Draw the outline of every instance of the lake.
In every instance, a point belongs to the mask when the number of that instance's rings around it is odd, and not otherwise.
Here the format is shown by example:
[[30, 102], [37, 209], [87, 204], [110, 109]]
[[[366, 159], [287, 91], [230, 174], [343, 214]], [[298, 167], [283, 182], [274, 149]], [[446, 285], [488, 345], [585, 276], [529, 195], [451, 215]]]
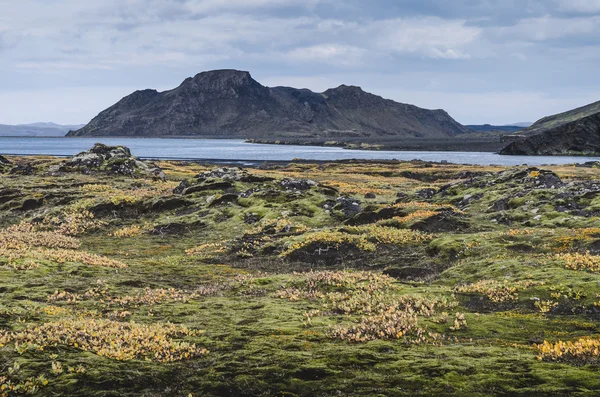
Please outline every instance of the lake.
[[216, 160], [255, 163], [261, 161], [288, 161], [293, 159], [322, 160], [366, 159], [371, 160], [412, 160], [417, 159], [436, 162], [445, 161], [462, 164], [489, 165], [501, 165], [510, 166], [526, 164], [531, 165], [582, 163], [588, 161], [600, 161], [600, 157], [540, 156], [503, 156], [487, 152], [444, 152], [422, 151], [383, 151], [351, 150], [335, 147], [251, 144], [242, 140], [228, 139], [120, 138], [46, 138], [0, 137], [0, 154], [29, 155], [41, 154], [62, 156], [73, 155], [91, 148], [96, 141], [109, 145], [123, 145], [131, 149], [133, 155], [144, 158], [195, 160]]

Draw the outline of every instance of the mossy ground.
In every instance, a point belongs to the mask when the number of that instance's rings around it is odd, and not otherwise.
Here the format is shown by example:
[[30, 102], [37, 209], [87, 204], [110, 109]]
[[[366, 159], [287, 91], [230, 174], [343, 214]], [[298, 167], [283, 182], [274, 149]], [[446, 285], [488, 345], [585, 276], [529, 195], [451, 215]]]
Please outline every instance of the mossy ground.
[[[0, 175], [0, 224], [3, 229], [23, 221], [49, 229], [71, 222], [69, 214], [91, 211], [94, 223], [72, 234], [82, 243], [79, 249], [126, 263], [125, 269], [87, 265], [74, 261], [39, 260], [31, 270], [16, 269], [7, 257], [0, 257], [0, 330], [19, 333], [28, 327], [68, 318], [106, 318], [142, 324], [177, 324], [206, 332], [176, 339], [208, 349], [208, 353], [177, 362], [161, 362], [151, 359], [118, 360], [64, 344], [19, 350], [11, 340], [0, 348], [0, 373], [14, 385], [43, 376], [37, 395], [136, 396], [246, 396], [565, 395], [597, 395], [600, 391], [600, 372], [597, 364], [538, 360], [537, 343], [600, 335], [598, 299], [599, 273], [569, 269], [554, 255], [567, 252], [598, 252], [600, 234], [581, 230], [600, 226], [597, 210], [600, 194], [576, 198], [578, 212], [559, 211], [555, 205], [556, 187], [527, 190], [511, 181], [488, 185], [470, 185], [462, 182], [478, 177], [489, 178], [504, 168], [412, 163], [369, 163], [293, 164], [250, 169], [251, 174], [276, 178], [267, 183], [237, 182], [229, 193], [261, 189], [244, 197], [214, 205], [214, 199], [229, 192], [215, 190], [177, 196], [170, 193], [179, 181], [215, 167], [184, 162], [162, 162], [168, 182], [79, 174], [49, 175], [44, 170], [61, 160], [50, 158], [12, 158], [13, 162], [29, 162], [36, 168], [33, 175]], [[364, 271], [395, 276], [392, 287], [379, 291], [383, 300], [401, 297], [444, 298], [453, 304], [429, 316], [420, 316], [418, 325], [439, 338], [417, 342], [409, 336], [396, 338], [379, 337], [357, 344], [332, 336], [331, 328], [359, 324], [363, 307], [342, 315], [325, 300], [303, 296], [293, 299], [279, 294], [286, 288], [300, 288], [308, 271]], [[304, 245], [289, 256], [290, 247], [314, 234], [357, 234], [347, 225], [349, 218], [334, 206], [338, 196], [355, 197], [365, 213], [377, 214], [360, 222], [374, 228], [383, 210], [402, 198], [394, 229], [426, 230], [427, 238], [418, 241], [376, 240], [372, 232], [363, 237], [377, 247], [372, 251], [348, 242]], [[475, 284], [485, 279], [509, 285], [532, 281], [532, 285], [517, 291], [517, 298], [495, 302], [497, 290], [458, 292], [456, 287]], [[564, 166], [550, 168], [566, 182], [591, 181], [596, 177], [596, 170]], [[321, 184], [304, 191], [285, 190], [279, 183], [282, 178], [311, 179]], [[190, 294], [190, 299], [178, 299], [171, 293], [153, 302], [145, 292], [164, 290]], [[440, 214], [434, 222], [411, 216], [421, 209]], [[353, 294], [339, 285], [319, 288], [321, 294], [336, 292]], [[50, 298], [58, 291], [80, 296], [72, 301]], [[222, 247], [214, 251], [191, 250], [207, 243]], [[464, 315], [466, 323], [454, 328], [455, 313]], [[424, 188], [442, 189], [446, 194], [425, 195]], [[507, 199], [506, 209], [490, 210], [501, 199]], [[138, 225], [139, 232], [114, 233]], [[85, 294], [96, 287], [105, 291], [98, 295]], [[545, 312], [536, 302], [549, 302]], [[446, 311], [450, 321], [438, 321]], [[39, 204], [23, 206], [31, 198]]]

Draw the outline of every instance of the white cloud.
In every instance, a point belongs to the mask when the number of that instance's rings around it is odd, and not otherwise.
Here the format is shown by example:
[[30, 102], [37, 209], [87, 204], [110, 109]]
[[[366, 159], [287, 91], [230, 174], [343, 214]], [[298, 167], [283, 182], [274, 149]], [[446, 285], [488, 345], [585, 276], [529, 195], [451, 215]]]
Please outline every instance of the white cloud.
[[425, 18], [376, 20], [364, 28], [365, 35], [374, 38], [374, 43], [380, 50], [399, 53], [415, 53], [438, 59], [467, 59], [471, 56], [462, 50], [474, 43], [481, 34], [481, 28], [468, 26], [464, 20], [449, 20], [433, 17]]
[[290, 60], [301, 61], [318, 61], [343, 65], [355, 65], [360, 62], [366, 51], [363, 49], [353, 46], [334, 44], [321, 44], [313, 46], [296, 48], [286, 53], [285, 57]]
[[580, 13], [595, 13], [600, 12], [600, 0], [557, 0], [557, 4], [559, 9], [563, 11], [577, 12]]

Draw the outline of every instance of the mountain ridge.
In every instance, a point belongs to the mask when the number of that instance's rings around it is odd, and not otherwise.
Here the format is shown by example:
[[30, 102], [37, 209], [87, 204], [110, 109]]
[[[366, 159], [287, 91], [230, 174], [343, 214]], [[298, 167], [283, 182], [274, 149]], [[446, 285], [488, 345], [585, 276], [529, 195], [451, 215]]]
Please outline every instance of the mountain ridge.
[[78, 130], [69, 132], [68, 136], [169, 136], [180, 135], [203, 136], [217, 136], [237, 138], [261, 138], [273, 136], [306, 137], [320, 137], [393, 136], [417, 138], [450, 137], [468, 132], [467, 128], [454, 120], [443, 110], [427, 110], [413, 105], [396, 102], [367, 92], [357, 86], [343, 85], [318, 93], [309, 90], [290, 87], [267, 87], [254, 80], [249, 72], [230, 69], [203, 72], [187, 78], [176, 88], [161, 92], [152, 89], [138, 90], [101, 112], [84, 127]]
[[0, 136], [13, 136], [17, 137], [21, 136], [26, 137], [61, 137], [66, 135], [71, 130], [75, 128], [81, 128], [85, 125], [62, 125], [50, 122], [37, 122], [35, 123], [11, 125], [4, 124], [0, 124]]
[[600, 101], [540, 119], [530, 127], [517, 133], [523, 137], [511, 143], [502, 150], [499, 154], [512, 155], [600, 155]]

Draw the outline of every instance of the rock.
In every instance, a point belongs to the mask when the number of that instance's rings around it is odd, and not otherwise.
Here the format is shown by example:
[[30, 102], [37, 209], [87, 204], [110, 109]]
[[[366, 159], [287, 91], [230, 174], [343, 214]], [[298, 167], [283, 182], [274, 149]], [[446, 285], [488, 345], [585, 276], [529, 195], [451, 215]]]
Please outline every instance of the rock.
[[23, 194], [20, 190], [16, 189], [4, 189], [0, 191], [0, 204], [4, 204], [22, 196]]
[[191, 223], [172, 223], [156, 226], [150, 233], [154, 235], [177, 235], [186, 233], [202, 228], [206, 227], [206, 223], [199, 221]]
[[598, 161], [589, 161], [591, 162], [586, 162], [582, 164], [576, 164], [576, 167], [583, 168], [600, 168], [600, 162]]
[[386, 207], [388, 208], [383, 208], [377, 211], [366, 211], [361, 212], [352, 218], [347, 220], [344, 222], [346, 225], [353, 226], [368, 224], [376, 222], [381, 220], [390, 219], [396, 217], [403, 217], [409, 214], [402, 208], [390, 207]]
[[240, 196], [242, 198], [247, 198], [251, 196], [253, 194], [261, 191], [261, 189], [259, 188], [252, 188], [240, 193], [239, 197]]
[[341, 197], [336, 200], [336, 203], [333, 209], [342, 213], [346, 217], [352, 218], [361, 212], [361, 208], [360, 203], [356, 200], [350, 197]]
[[402, 192], [398, 192], [396, 195], [397, 199], [395, 202], [396, 203], [406, 203], [411, 201], [410, 198], [411, 197], [407, 194]]
[[44, 200], [42, 199], [34, 199], [30, 198], [32, 199], [25, 199], [22, 204], [18, 209], [24, 211], [28, 211], [33, 210], [39, 208], [43, 206]]
[[287, 190], [304, 191], [311, 189], [313, 187], [317, 186], [316, 182], [311, 180], [297, 179], [284, 178], [278, 183]]
[[140, 177], [151, 178], [159, 180], [165, 180], [166, 176], [162, 169], [153, 164], [149, 164], [131, 155], [130, 150], [123, 146], [108, 146], [97, 142], [89, 151], [83, 152], [76, 155], [62, 164], [59, 169], [60, 172], [77, 172], [85, 174], [94, 174], [98, 173], [110, 175], [121, 175], [131, 177]]
[[429, 233], [450, 232], [462, 232], [468, 230], [469, 224], [460, 219], [458, 215], [451, 211], [445, 211], [418, 222], [417, 222], [411, 226], [411, 229]]
[[236, 194], [224, 194], [219, 197], [212, 198], [214, 199], [209, 203], [209, 207], [216, 206], [221, 204], [232, 203], [236, 203], [238, 199], [238, 195]]
[[244, 223], [249, 224], [254, 224], [260, 221], [261, 219], [260, 215], [259, 215], [255, 213], [246, 213], [244, 217]]
[[188, 188], [190, 185], [189, 181], [187, 179], [183, 180], [182, 180], [178, 186], [174, 188], [173, 193], [176, 194], [183, 194], [183, 193], [187, 187]]
[[416, 192], [416, 196], [421, 199], [430, 199], [436, 194], [437, 190], [432, 188], [425, 188], [427, 189], [423, 189]]
[[167, 199], [160, 199], [155, 202], [152, 206], [152, 211], [168, 211], [191, 205], [193, 202], [179, 198], [169, 198]]
[[366, 199], [375, 199], [377, 197], [374, 193], [370, 192], [368, 193], [366, 193], [364, 197]]
[[484, 193], [476, 193], [478, 194], [469, 195], [465, 195], [461, 201], [460, 200], [459, 206], [464, 207], [465, 207], [479, 200], [484, 197]]
[[0, 156], [0, 165], [6, 165], [11, 164], [11, 162], [1, 155]]
[[203, 191], [220, 190], [224, 190], [228, 189], [233, 188], [233, 184], [231, 182], [223, 181], [224, 182], [204, 183], [195, 185], [187, 188], [183, 191], [183, 195], [187, 195]]
[[338, 195], [339, 194], [339, 190], [333, 187], [327, 185], [319, 184], [318, 186], [320, 193], [321, 193], [327, 196], [331, 196], [334, 197]]
[[[184, 180], [172, 191], [176, 194], [188, 195], [194, 193], [203, 191], [218, 190], [226, 191], [234, 188], [234, 182], [249, 183], [260, 183], [273, 181], [274, 178], [251, 174], [245, 169], [238, 167], [223, 167], [203, 172], [197, 175], [192, 180]], [[248, 196], [251, 194], [260, 190], [259, 188], [253, 188], [247, 191]], [[257, 189], [252, 191], [252, 189]]]
[[30, 164], [17, 164], [11, 169], [9, 173], [12, 175], [33, 175], [35, 172], [35, 168]]

